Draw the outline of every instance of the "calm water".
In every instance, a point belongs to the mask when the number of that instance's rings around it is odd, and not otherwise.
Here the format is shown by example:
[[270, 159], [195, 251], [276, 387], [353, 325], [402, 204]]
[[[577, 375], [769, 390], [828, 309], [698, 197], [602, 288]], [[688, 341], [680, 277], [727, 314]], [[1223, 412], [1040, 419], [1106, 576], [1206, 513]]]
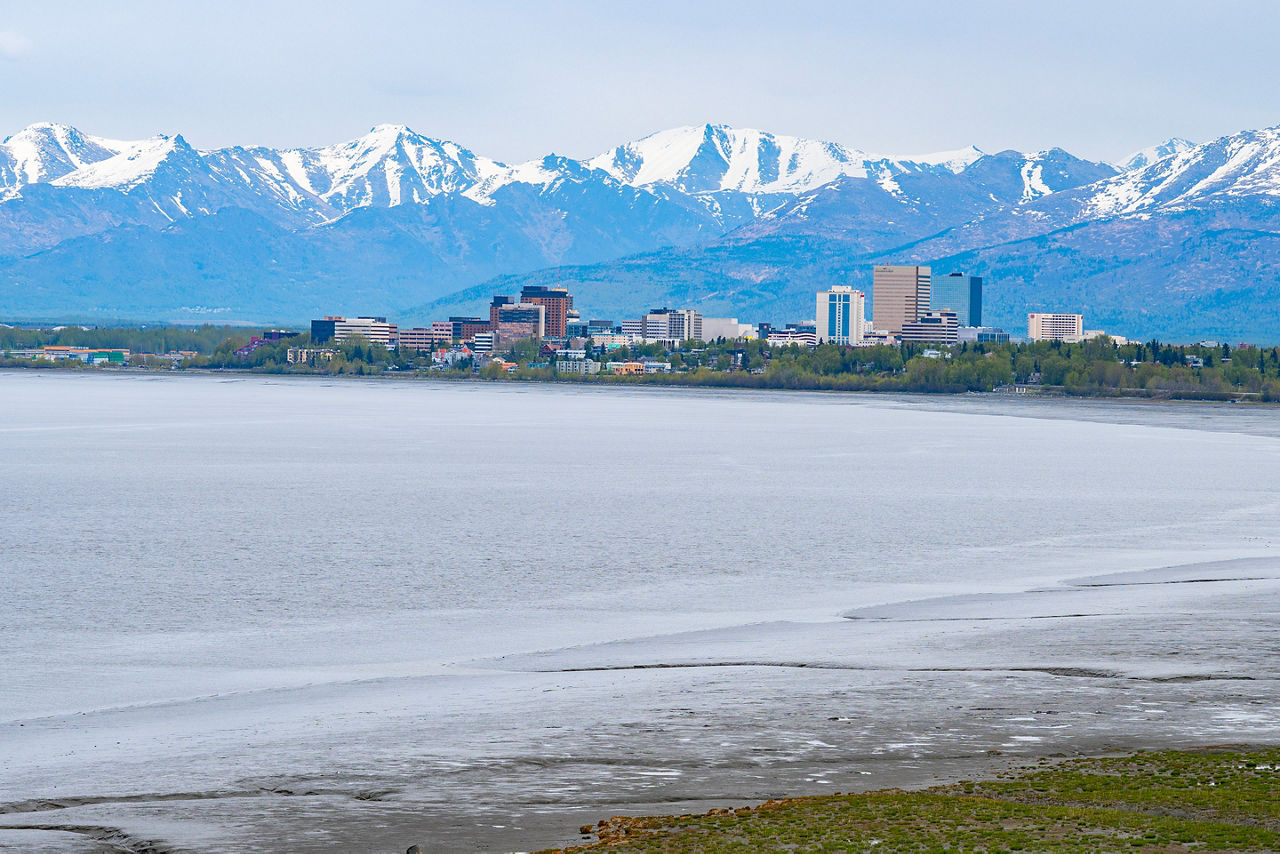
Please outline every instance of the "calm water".
[[[838, 616], [853, 609], [976, 593], [1016, 617], [1024, 593], [1083, 576], [1225, 560], [1254, 561], [1222, 577], [1271, 578], [1280, 527], [1280, 412], [1250, 408], [540, 386], [72, 374], [0, 371], [0, 656], [0, 801], [218, 791], [224, 796], [180, 808], [107, 802], [75, 807], [87, 821], [206, 850], [327, 848], [374, 839], [391, 851], [417, 840], [500, 848], [513, 822], [545, 808], [693, 797], [667, 789], [703, 768], [702, 794], [752, 797], [744, 776], [796, 789], [837, 790], [834, 773], [795, 762], [838, 736], [794, 723], [800, 708], [841, 696], [878, 697], [844, 760], [892, 742], [877, 728], [924, 704], [1010, 691], [997, 684], [939, 676], [857, 688], [868, 677], [749, 667], [778, 655], [800, 663], [837, 658], [892, 670], [971, 647], [975, 656], [1038, 648], [1091, 661], [1141, 644], [1144, 607], [1164, 626], [1209, 607], [1209, 597], [1093, 603], [1111, 621], [1050, 638], [1030, 617], [1003, 635], [969, 617], [870, 629]], [[1274, 645], [1274, 585], [1228, 590], [1256, 620], [1226, 632], [1215, 650]], [[331, 801], [236, 802], [283, 778], [333, 790]], [[674, 658], [735, 664], [735, 673], [598, 669]], [[533, 790], [541, 795], [486, 837], [467, 822]], [[1243, 727], [1269, 734], [1274, 697], [1244, 694]], [[786, 773], [742, 753], [776, 735]], [[672, 719], [661, 734], [622, 727], [641, 708]], [[370, 800], [350, 801], [353, 785], [387, 792], [384, 811], [369, 819]], [[460, 817], [455, 836], [411, 823], [420, 816]], [[1150, 715], [1111, 731], [1160, 734]], [[613, 739], [615, 762], [587, 761]], [[252, 816], [293, 831], [276, 840]], [[1193, 734], [1208, 719], [1190, 715], [1179, 734]], [[1104, 689], [1045, 682], [1044, 691]]]

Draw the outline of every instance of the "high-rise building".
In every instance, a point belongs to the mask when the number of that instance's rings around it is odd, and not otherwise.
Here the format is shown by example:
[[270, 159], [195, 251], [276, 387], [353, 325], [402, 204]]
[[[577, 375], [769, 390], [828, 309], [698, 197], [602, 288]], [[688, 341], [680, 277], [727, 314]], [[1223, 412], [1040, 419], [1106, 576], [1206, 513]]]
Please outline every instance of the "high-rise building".
[[341, 342], [355, 336], [360, 336], [372, 342], [379, 343], [390, 349], [396, 347], [398, 335], [397, 325], [388, 323], [385, 317], [364, 316], [355, 318], [347, 318], [343, 316], [328, 316], [322, 319], [311, 321], [311, 335], [312, 343], [323, 343], [331, 340]]
[[930, 294], [929, 307], [933, 310], [946, 310], [956, 312], [960, 327], [977, 327], [982, 325], [982, 277], [953, 272], [944, 276], [932, 278], [930, 285]]
[[490, 328], [495, 327], [498, 321], [498, 311], [501, 306], [506, 305], [513, 304], [514, 300], [510, 296], [504, 295], [495, 295], [492, 300], [490, 306]]
[[915, 320], [904, 323], [898, 339], [903, 342], [923, 342], [953, 344], [958, 342], [958, 321], [956, 313], [952, 311], [928, 311], [923, 313]]
[[1083, 315], [1077, 314], [1028, 313], [1028, 339], [1034, 341], [1046, 340], [1051, 341], [1076, 342], [1083, 340]]
[[858, 345], [862, 343], [865, 325], [865, 296], [862, 292], [847, 286], [833, 286], [830, 290], [817, 292], [816, 334], [818, 343], [832, 343], [846, 345]]
[[642, 318], [642, 336], [647, 339], [678, 341], [691, 340], [703, 341], [702, 316], [692, 309], [682, 309], [654, 308]]
[[573, 297], [566, 288], [550, 288], [543, 286], [526, 286], [521, 290], [520, 303], [539, 305], [545, 306], [545, 337], [562, 338], [566, 336], [568, 315], [573, 306]]
[[914, 321], [930, 308], [930, 290], [931, 268], [926, 266], [879, 265], [874, 267], [872, 296], [873, 308], [873, 328], [896, 334], [900, 333], [905, 323]]
[[506, 343], [511, 341], [532, 338], [546, 338], [546, 307], [540, 304], [524, 303], [515, 303], [498, 306], [497, 322], [493, 330], [497, 337], [497, 343]]

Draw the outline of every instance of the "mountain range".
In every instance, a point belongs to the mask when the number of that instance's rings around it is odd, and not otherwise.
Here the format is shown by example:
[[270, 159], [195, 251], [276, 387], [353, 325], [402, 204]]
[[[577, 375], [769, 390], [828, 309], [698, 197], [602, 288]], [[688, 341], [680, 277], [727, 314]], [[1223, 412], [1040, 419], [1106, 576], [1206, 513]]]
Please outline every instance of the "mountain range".
[[1247, 131], [1198, 145], [1174, 138], [1113, 164], [1089, 161], [1057, 148], [1035, 153], [965, 149], [918, 156], [885, 156], [831, 143], [713, 124], [662, 131], [582, 161], [553, 154], [528, 163], [506, 164], [396, 125], [380, 125], [356, 140], [320, 148], [237, 147], [197, 151], [180, 134], [127, 142], [91, 136], [65, 125], [37, 123], [0, 143], [0, 319], [128, 319], [236, 322], [299, 322], [320, 314], [387, 314], [409, 323], [480, 310], [493, 292], [510, 293], [527, 284], [565, 284], [587, 316], [620, 318], [661, 303], [750, 320], [795, 321], [811, 314], [813, 290], [840, 282], [869, 289], [872, 264], [928, 263], [939, 273], [961, 270], [986, 276], [986, 321], [1019, 332], [1030, 310], [1082, 311], [1088, 326], [1132, 336], [1280, 339], [1280, 128]]

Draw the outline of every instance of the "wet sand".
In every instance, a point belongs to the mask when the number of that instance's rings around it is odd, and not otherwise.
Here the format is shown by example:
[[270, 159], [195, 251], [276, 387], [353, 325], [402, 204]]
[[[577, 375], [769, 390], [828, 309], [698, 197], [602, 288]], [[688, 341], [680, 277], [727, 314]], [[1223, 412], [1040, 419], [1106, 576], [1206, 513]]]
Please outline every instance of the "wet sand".
[[[581, 842], [577, 829], [612, 815], [694, 812], [788, 796], [927, 785], [990, 775], [1044, 756], [1071, 756], [1232, 743], [1275, 744], [1280, 737], [1280, 560], [1252, 558], [1091, 577], [1018, 593], [951, 596], [850, 610], [843, 619], [813, 622], [779, 621], [475, 660], [453, 677], [405, 677], [302, 690], [286, 701], [273, 693], [211, 698], [167, 735], [147, 731], [157, 718], [152, 708], [76, 717], [74, 728], [89, 743], [121, 739], [123, 752], [103, 760], [128, 769], [128, 741], [152, 738], [193, 748], [192, 755], [151, 758], [161, 775], [126, 796], [67, 785], [44, 802], [9, 801], [0, 817], [0, 843], [16, 850], [47, 850], [236, 851], [251, 840], [256, 850], [306, 852], [342, 850], [519, 851]], [[199, 790], [167, 790], [164, 774], [187, 780], [232, 744], [207, 741], [205, 716], [225, 727], [235, 720], [300, 712], [324, 732], [258, 748], [260, 774]], [[65, 719], [24, 722], [20, 741], [27, 751], [76, 750]], [[327, 774], [271, 773], [273, 752], [333, 756]], [[366, 708], [379, 710], [378, 722], [365, 731], [351, 727]], [[58, 765], [26, 757], [33, 771]], [[386, 721], [386, 709], [400, 705], [394, 726]]]

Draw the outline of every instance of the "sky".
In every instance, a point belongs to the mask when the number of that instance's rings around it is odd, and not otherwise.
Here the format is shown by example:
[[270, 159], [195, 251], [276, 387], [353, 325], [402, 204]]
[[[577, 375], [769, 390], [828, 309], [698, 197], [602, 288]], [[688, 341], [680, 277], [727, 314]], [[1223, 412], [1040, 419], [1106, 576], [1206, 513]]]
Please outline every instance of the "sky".
[[1280, 124], [1280, 87], [1275, 86], [1280, 4], [1271, 0], [1077, 0], [1072, 2], [903, 0], [789, 0], [785, 2], [695, 0], [498, 2], [227, 0], [201, 4], [134, 0], [124, 3], [0, 0], [0, 139], [36, 121], [64, 122], [91, 134], [124, 139], [179, 133], [199, 149], [232, 145], [317, 146], [354, 138], [379, 123], [405, 124], [424, 135], [456, 141], [480, 154], [515, 163], [552, 152], [582, 159], [660, 129], [711, 122], [833, 141], [879, 154], [915, 154], [975, 145], [986, 151], [1062, 148], [1089, 159], [1113, 160], [1176, 135], [1200, 142], [1237, 131]]

